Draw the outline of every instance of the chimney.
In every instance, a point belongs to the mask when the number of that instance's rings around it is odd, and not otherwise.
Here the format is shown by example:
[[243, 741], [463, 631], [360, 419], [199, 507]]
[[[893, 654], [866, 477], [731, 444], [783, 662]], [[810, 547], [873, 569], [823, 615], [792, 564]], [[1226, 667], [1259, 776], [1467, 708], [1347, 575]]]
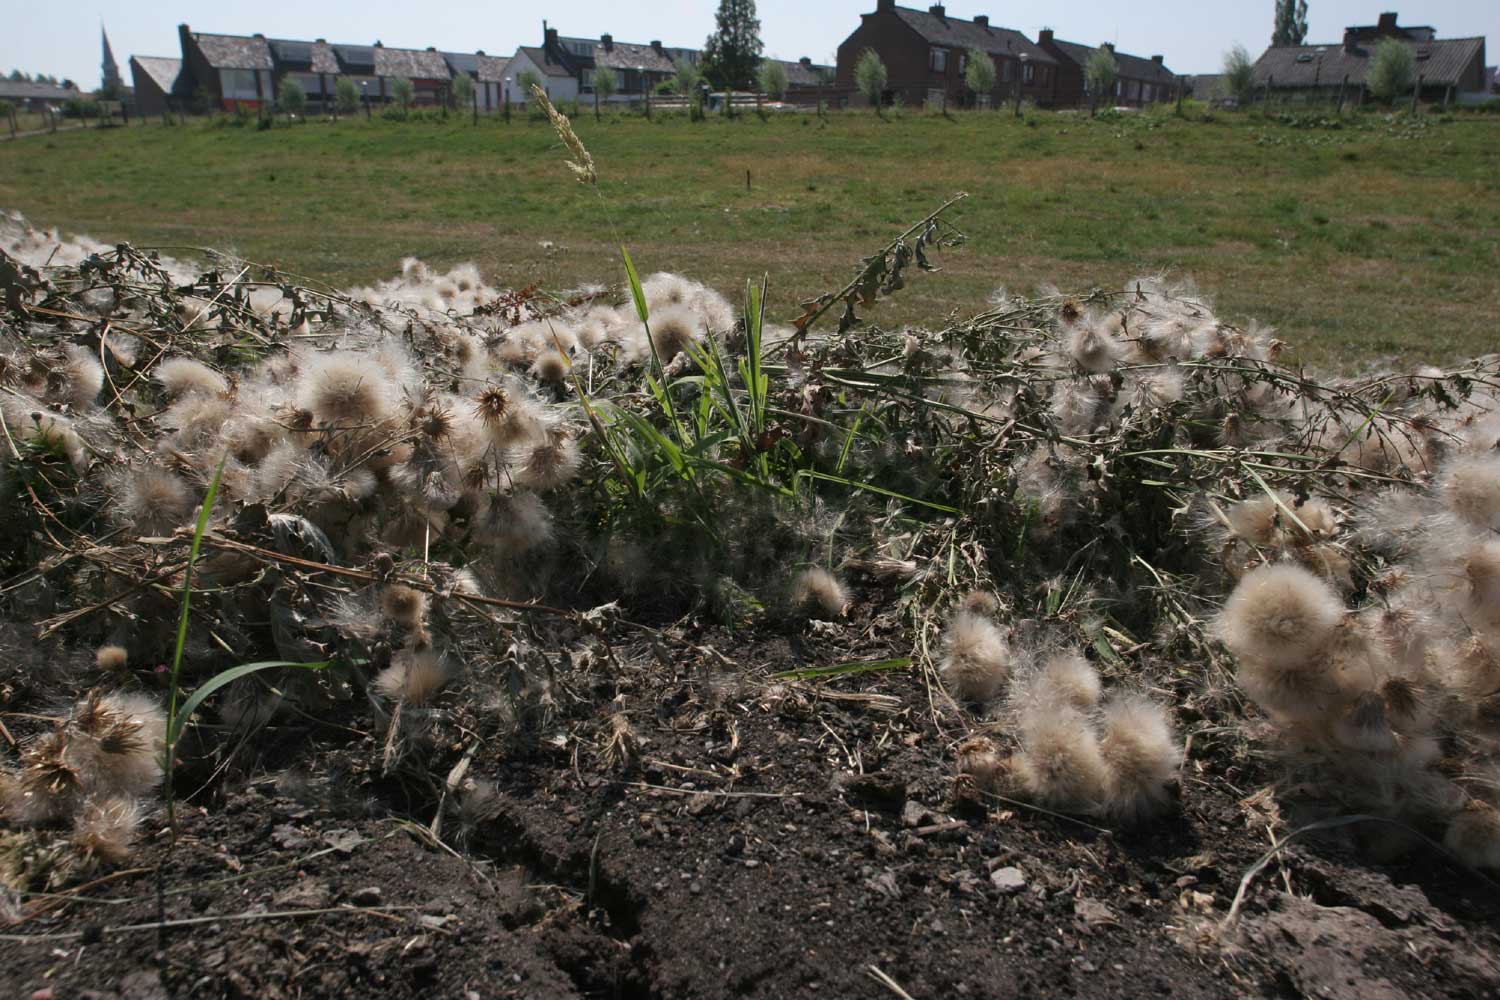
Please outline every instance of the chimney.
[[1150, 57], [1152, 62], [1161, 65], [1164, 63], [1164, 56], [1160, 54], [1155, 54]]
[[973, 18], [973, 23], [979, 26], [985, 27], [989, 27], [989, 19], [988, 15], [975, 15]]
[[664, 55], [662, 43], [660, 40], [652, 40], [650, 43], [650, 47], [659, 55]]
[[799, 60], [799, 64], [805, 67], [811, 68], [811, 61], [810, 57], [802, 56]]
[[1394, 12], [1388, 12], [1379, 14], [1378, 23], [1378, 28], [1383, 32], [1394, 32], [1397, 27], [1398, 14]]
[[600, 41], [606, 52], [612, 51], [613, 47], [613, 41], [612, 34], [606, 33], [600, 36]]
[[431, 52], [435, 52], [437, 51], [435, 47], [436, 46], [431, 46], [427, 47], [426, 51]]
[[475, 52], [476, 56], [482, 56], [480, 57], [487, 55], [483, 49], [480, 49]]
[[383, 48], [383, 43], [381, 40], [377, 39], [374, 43], [373, 48]]
[[252, 37], [263, 40], [265, 37], [264, 33], [257, 32], [252, 35]]
[[1115, 46], [1113, 42], [1101, 42], [1101, 48], [1108, 51], [1113, 55], [1115, 52]]
[[555, 53], [559, 47], [558, 30], [554, 28], [547, 28], [544, 21], [544, 49], [550, 54]]
[[934, 4], [929, 7], [929, 13], [940, 18], [945, 18], [945, 6], [941, 4]]
[[1045, 28], [1038, 33], [1038, 44], [1044, 46], [1053, 41], [1054, 35], [1053, 29]]
[[895, 0], [877, 0], [876, 5], [876, 12], [889, 11], [893, 11], [895, 6]]
[[1357, 33], [1351, 28], [1346, 28], [1343, 38], [1343, 47], [1346, 52], [1353, 53], [1358, 50], [1358, 42]]

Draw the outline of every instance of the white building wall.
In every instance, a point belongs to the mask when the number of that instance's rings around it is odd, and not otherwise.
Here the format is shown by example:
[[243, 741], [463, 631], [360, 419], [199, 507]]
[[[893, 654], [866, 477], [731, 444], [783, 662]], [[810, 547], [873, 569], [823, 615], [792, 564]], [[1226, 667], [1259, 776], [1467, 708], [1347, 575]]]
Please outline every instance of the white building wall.
[[518, 50], [511, 60], [506, 74], [510, 79], [510, 99], [513, 104], [523, 103], [529, 99], [529, 95], [524, 93], [518, 82], [520, 75], [529, 69], [541, 79], [544, 91], [553, 102], [570, 101], [579, 97], [579, 86], [576, 78], [550, 77], [523, 52]]

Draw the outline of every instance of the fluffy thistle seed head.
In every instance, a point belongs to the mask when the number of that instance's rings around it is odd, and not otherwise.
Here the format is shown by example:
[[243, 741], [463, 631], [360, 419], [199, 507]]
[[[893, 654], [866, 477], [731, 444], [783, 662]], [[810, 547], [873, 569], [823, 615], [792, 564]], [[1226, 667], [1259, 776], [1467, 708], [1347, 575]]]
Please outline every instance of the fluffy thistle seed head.
[[122, 864], [128, 859], [131, 848], [136, 839], [144, 812], [136, 800], [121, 796], [105, 796], [86, 799], [74, 817], [71, 842], [88, 859], [96, 859], [111, 864]]
[[828, 619], [842, 617], [848, 605], [848, 596], [842, 583], [830, 572], [817, 566], [802, 571], [793, 580], [791, 590], [792, 606], [802, 613], [815, 616], [820, 615]]
[[1486, 530], [1500, 530], [1500, 455], [1491, 453], [1478, 456], [1465, 456], [1454, 459], [1443, 469], [1438, 482], [1438, 491], [1444, 506], [1473, 527]]
[[1451, 822], [1444, 838], [1444, 845], [1467, 864], [1477, 868], [1500, 870], [1500, 809], [1478, 800], [1471, 800]]
[[1031, 695], [1043, 701], [1087, 711], [1097, 706], [1101, 697], [1102, 687], [1097, 671], [1084, 657], [1074, 651], [1055, 656], [1048, 660], [1031, 685]]
[[396, 403], [396, 391], [391, 382], [391, 373], [376, 359], [349, 350], [314, 354], [305, 362], [299, 381], [297, 401], [300, 407], [311, 412], [321, 424], [338, 426], [361, 425], [380, 421], [389, 417]]
[[224, 376], [201, 362], [187, 357], [174, 357], [159, 364], [152, 375], [170, 398], [194, 394], [210, 396], [222, 395], [228, 392], [229, 386]]
[[652, 315], [650, 322], [650, 335], [661, 363], [665, 365], [702, 337], [702, 322], [692, 311], [680, 306], [663, 308], [659, 313]]
[[1320, 651], [1332, 637], [1345, 612], [1343, 603], [1327, 582], [1301, 566], [1279, 564], [1260, 567], [1246, 574], [1239, 582], [1226, 604], [1217, 622], [1219, 635], [1232, 652], [1243, 661], [1280, 664], [1303, 663]]
[[1101, 752], [1109, 773], [1105, 811], [1121, 821], [1136, 822], [1162, 810], [1168, 803], [1167, 785], [1176, 777], [1181, 761], [1181, 749], [1165, 708], [1143, 697], [1131, 695], [1113, 699], [1103, 710]]
[[1069, 337], [1067, 348], [1068, 355], [1083, 371], [1091, 373], [1102, 373], [1110, 371], [1118, 365], [1122, 352], [1121, 344], [1097, 326], [1085, 325], [1074, 330]]
[[410, 705], [421, 706], [430, 702], [447, 682], [451, 673], [444, 657], [429, 646], [422, 648], [421, 644], [414, 643], [411, 648], [403, 649], [394, 655], [390, 664], [375, 677], [374, 687], [380, 694], [393, 701], [400, 700]]
[[381, 607], [384, 614], [388, 619], [405, 628], [414, 629], [421, 625], [426, 611], [426, 595], [421, 592], [403, 584], [390, 584], [384, 588], [381, 597]]
[[1054, 705], [1032, 705], [1022, 712], [1019, 721], [1022, 750], [1012, 761], [1013, 774], [1022, 791], [1038, 804], [1064, 812], [1079, 813], [1095, 812], [1103, 805], [1110, 782], [1110, 772], [1102, 754], [1098, 739], [1086, 716], [1072, 708]]
[[998, 627], [985, 615], [962, 608], [952, 615], [944, 642], [946, 651], [939, 665], [939, 674], [944, 684], [955, 697], [965, 701], [980, 703], [988, 702], [999, 695], [1009, 676], [1012, 663], [1012, 654], [1005, 637]]
[[95, 653], [96, 666], [101, 670], [111, 672], [123, 671], [127, 667], [128, 655], [124, 647], [116, 645], [106, 645], [98, 648]]

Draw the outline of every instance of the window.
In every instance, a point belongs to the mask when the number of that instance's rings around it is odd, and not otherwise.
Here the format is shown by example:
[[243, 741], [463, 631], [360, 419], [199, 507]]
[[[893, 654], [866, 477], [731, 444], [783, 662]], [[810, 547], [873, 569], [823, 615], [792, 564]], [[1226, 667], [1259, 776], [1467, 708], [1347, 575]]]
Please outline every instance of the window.
[[960, 75], [965, 74], [967, 67], [967, 53], [965, 52], [959, 54], [958, 65], [957, 69]]
[[238, 99], [254, 100], [258, 98], [259, 94], [257, 87], [256, 72], [252, 70], [225, 69], [220, 71], [222, 97], [229, 100]]
[[1002, 61], [1003, 68], [1002, 77], [1003, 81], [1009, 84], [1013, 79], [1013, 63], [1008, 59]]
[[1024, 67], [1024, 81], [1029, 84], [1034, 83], [1036, 66], [1028, 62]]
[[929, 71], [941, 73], [946, 71], [947, 61], [947, 50], [940, 48], [931, 48], [929, 55]]

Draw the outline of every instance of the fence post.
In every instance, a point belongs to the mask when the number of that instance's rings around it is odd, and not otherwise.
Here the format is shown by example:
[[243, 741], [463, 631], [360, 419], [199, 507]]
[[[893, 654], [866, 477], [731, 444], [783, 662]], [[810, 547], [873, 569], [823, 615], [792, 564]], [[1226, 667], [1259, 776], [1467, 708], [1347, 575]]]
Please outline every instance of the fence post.
[[1180, 117], [1182, 114], [1182, 109], [1185, 93], [1186, 76], [1179, 76], [1177, 80], [1177, 89], [1176, 114]]
[[1416, 114], [1419, 109], [1419, 100], [1424, 78], [1423, 74], [1419, 74], [1413, 92], [1410, 110], [1410, 114]]
[[1442, 107], [1442, 109], [1445, 113], [1448, 109], [1454, 93], [1454, 85], [1450, 85], [1445, 89]]
[[473, 123], [476, 127], [478, 124], [478, 96], [477, 85], [471, 95], [473, 114]]

